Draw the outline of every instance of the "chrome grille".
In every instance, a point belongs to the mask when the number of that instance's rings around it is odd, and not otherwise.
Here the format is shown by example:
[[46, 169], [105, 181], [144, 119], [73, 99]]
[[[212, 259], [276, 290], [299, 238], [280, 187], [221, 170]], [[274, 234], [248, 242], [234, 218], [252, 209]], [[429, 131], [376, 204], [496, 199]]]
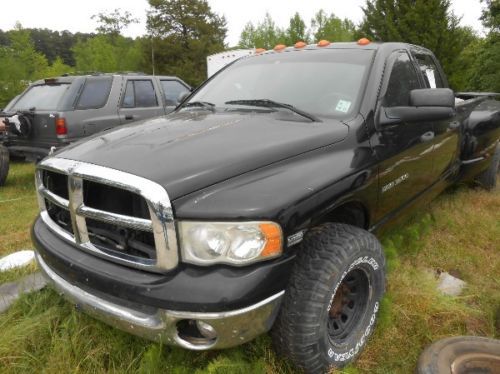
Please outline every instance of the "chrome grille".
[[[42, 219], [52, 231], [71, 243], [75, 244], [83, 250], [106, 259], [135, 268], [156, 272], [165, 272], [176, 267], [178, 263], [178, 251], [173, 212], [168, 195], [164, 188], [156, 183], [141, 177], [113, 169], [77, 161], [53, 157], [45, 160], [38, 164], [36, 174], [36, 183]], [[124, 253], [106, 251], [94, 244], [92, 238], [93, 234], [88, 226], [88, 222], [97, 222], [140, 231], [153, 234], [155, 254], [149, 258], [134, 256]], [[84, 198], [85, 186], [89, 187], [89, 183], [95, 183], [121, 190], [125, 190], [138, 195], [143, 198], [147, 205], [147, 218], [121, 214], [85, 205]], [[47, 173], [55, 173], [54, 178], [58, 183], [54, 186], [49, 185], [48, 178], [43, 176]], [[64, 220], [54, 219], [62, 212], [63, 219], [65, 211], [69, 212], [71, 222], [67, 224]], [[60, 183], [67, 183], [67, 194], [65, 189], [61, 189]], [[64, 227], [70, 226], [71, 230]]]

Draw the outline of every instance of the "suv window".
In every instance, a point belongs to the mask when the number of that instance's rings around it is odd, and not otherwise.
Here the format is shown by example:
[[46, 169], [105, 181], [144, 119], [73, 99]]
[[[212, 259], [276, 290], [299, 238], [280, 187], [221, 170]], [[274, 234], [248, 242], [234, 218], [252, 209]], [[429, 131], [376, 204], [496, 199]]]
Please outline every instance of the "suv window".
[[76, 105], [76, 109], [92, 109], [99, 108], [103, 107], [106, 103], [111, 89], [112, 81], [112, 77], [107, 77], [105, 78], [90, 78], [86, 79], [84, 87]]
[[12, 110], [27, 110], [31, 108], [35, 108], [39, 110], [56, 110], [64, 94], [70, 86], [70, 84], [43, 84], [41, 85], [35, 85], [30, 87], [19, 99], [19, 100], [12, 105]]
[[177, 105], [179, 96], [190, 90], [186, 86], [179, 82], [174, 80], [161, 80], [161, 83], [163, 90], [167, 106], [172, 105]]
[[414, 56], [419, 66], [425, 81], [427, 87], [432, 88], [443, 88], [444, 86], [440, 73], [435, 63], [430, 55], [426, 54], [415, 54]]
[[409, 106], [409, 96], [411, 90], [421, 88], [415, 68], [407, 53], [400, 53], [394, 63], [389, 80], [387, 90], [385, 96], [385, 104], [387, 107], [402, 106]]
[[122, 108], [147, 107], [154, 107], [158, 106], [158, 103], [152, 80], [128, 80], [127, 83], [125, 93], [122, 104]]

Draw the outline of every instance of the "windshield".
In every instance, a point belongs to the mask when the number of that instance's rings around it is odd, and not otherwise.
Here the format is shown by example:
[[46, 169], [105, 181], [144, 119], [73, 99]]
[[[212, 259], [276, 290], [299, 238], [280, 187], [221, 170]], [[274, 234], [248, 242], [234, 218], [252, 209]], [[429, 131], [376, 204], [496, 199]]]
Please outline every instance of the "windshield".
[[56, 110], [61, 99], [69, 86], [69, 84], [58, 84], [54, 85], [37, 85], [30, 87], [26, 93], [22, 95], [18, 101], [14, 104], [12, 109], [17, 110], [27, 110], [33, 108], [40, 110]]
[[251, 100], [260, 100], [265, 99], [291, 105], [303, 111], [322, 116], [345, 117], [353, 112], [359, 100], [363, 82], [373, 55], [373, 51], [348, 49], [326, 49], [322, 50], [287, 52], [257, 55], [239, 60], [217, 75], [194, 95], [189, 102], [204, 102], [213, 104], [217, 107], [232, 107], [245, 104], [227, 103], [232, 101]]

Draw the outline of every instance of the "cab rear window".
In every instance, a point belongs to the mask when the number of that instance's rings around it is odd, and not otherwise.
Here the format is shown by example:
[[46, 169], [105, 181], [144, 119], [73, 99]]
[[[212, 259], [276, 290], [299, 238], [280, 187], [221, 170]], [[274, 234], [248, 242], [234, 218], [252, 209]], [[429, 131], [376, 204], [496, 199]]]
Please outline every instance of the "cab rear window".
[[44, 84], [31, 86], [19, 99], [12, 107], [12, 110], [57, 110], [59, 104], [70, 85], [62, 83], [64, 84]]

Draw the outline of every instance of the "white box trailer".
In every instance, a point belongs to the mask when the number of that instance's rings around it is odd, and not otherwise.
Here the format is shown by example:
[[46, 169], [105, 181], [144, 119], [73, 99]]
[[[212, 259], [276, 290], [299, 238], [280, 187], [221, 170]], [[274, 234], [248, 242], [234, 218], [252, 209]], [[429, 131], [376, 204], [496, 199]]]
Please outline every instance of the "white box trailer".
[[209, 78], [225, 66], [230, 63], [242, 57], [255, 54], [255, 49], [237, 49], [223, 52], [211, 55], [207, 57], [207, 78]]

